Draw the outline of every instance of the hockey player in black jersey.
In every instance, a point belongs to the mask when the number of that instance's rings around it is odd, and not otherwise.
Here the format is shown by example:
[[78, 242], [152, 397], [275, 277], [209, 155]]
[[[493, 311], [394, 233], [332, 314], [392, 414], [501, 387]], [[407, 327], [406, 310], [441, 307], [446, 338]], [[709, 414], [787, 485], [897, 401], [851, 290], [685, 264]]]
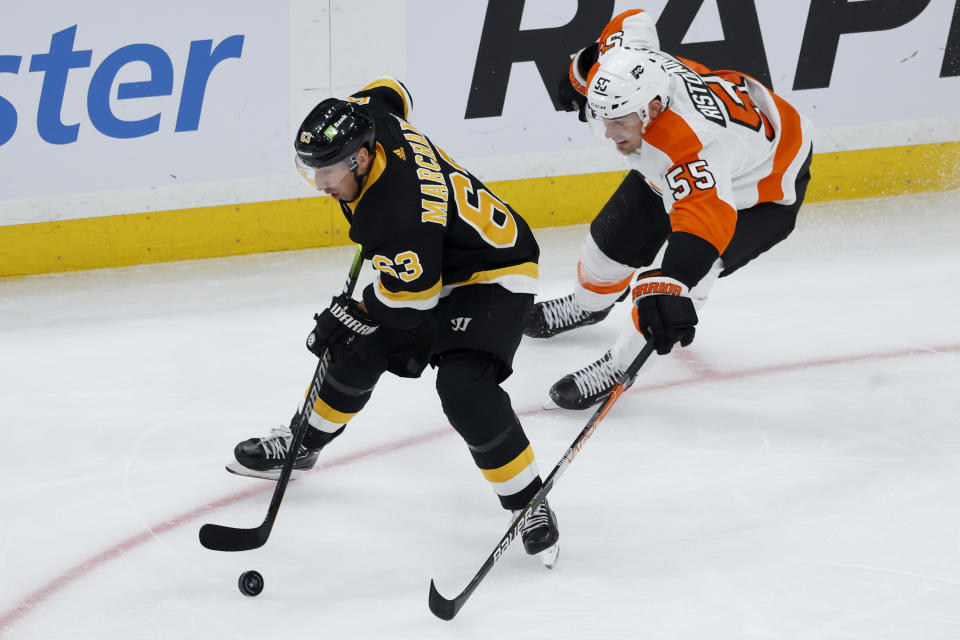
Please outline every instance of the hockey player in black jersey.
[[[308, 420], [309, 426], [294, 468], [311, 469], [321, 449], [343, 432], [347, 423], [366, 405], [381, 374], [387, 371], [403, 377], [418, 377], [428, 363], [437, 368], [436, 389], [448, 420], [465, 441], [477, 465], [507, 510], [523, 510], [542, 485], [532, 448], [501, 384], [512, 372], [512, 361], [536, 292], [539, 248], [525, 220], [407, 121], [412, 101], [404, 85], [391, 78], [380, 78], [345, 100], [324, 99], [310, 112], [296, 133], [295, 145], [297, 170], [310, 185], [338, 200], [350, 225], [349, 235], [377, 271], [377, 279], [365, 288], [359, 303], [341, 295], [334, 297], [328, 309], [319, 314], [306, 346], [319, 357], [329, 347], [332, 359]], [[275, 479], [289, 451], [291, 428], [281, 427], [268, 436], [238, 443], [231, 472]], [[558, 553], [558, 521], [546, 501], [523, 530], [524, 548], [552, 568]]]

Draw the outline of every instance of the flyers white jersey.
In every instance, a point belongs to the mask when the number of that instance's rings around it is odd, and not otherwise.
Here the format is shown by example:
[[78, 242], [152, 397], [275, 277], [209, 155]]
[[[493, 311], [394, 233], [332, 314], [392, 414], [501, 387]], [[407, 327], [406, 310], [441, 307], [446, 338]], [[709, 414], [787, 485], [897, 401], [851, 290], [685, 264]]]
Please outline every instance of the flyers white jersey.
[[649, 13], [639, 8], [621, 13], [613, 18], [604, 29], [598, 41], [600, 58], [609, 51], [620, 46], [627, 46], [633, 48], [639, 48], [660, 49], [659, 39], [655, 24]]
[[609, 53], [621, 47], [640, 49], [661, 61], [669, 77], [667, 95], [661, 97], [666, 108], [645, 130], [641, 147], [627, 157], [630, 167], [642, 174], [652, 188], [662, 197], [665, 209], [670, 214], [672, 231], [686, 231], [709, 241], [721, 254], [731, 240], [736, 224], [736, 212], [766, 202], [788, 205], [796, 202], [795, 181], [811, 150], [812, 122], [755, 79], [735, 71], [713, 71], [697, 63], [659, 52], [655, 25], [646, 12], [635, 10], [618, 15], [607, 26], [599, 39], [599, 59], [586, 80], [589, 87]]
[[731, 71], [712, 72], [701, 75], [682, 62], [662, 52], [649, 51], [662, 60], [669, 75], [668, 95], [662, 97], [666, 108], [645, 130], [641, 147], [628, 156], [630, 166], [639, 172], [662, 198], [674, 231], [686, 231], [709, 241], [722, 253], [733, 234], [737, 212], [765, 202], [791, 204], [796, 201], [795, 181], [811, 149], [811, 123], [790, 105], [750, 77]]

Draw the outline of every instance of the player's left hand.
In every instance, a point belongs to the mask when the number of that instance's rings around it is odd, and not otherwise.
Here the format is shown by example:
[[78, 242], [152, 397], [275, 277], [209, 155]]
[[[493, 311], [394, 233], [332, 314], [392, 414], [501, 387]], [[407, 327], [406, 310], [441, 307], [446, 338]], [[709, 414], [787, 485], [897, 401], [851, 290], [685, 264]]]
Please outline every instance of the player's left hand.
[[693, 341], [698, 318], [687, 287], [678, 280], [664, 275], [657, 270], [640, 274], [633, 288], [633, 298], [634, 308], [632, 312], [634, 323], [637, 329], [651, 340], [658, 354], [664, 355], [670, 352], [675, 344], [679, 342], [681, 346], [686, 347]]
[[362, 307], [343, 293], [332, 298], [330, 306], [321, 313], [313, 315], [316, 325], [306, 339], [306, 348], [319, 357], [323, 357], [325, 348], [330, 348], [331, 355], [334, 360], [354, 348], [361, 338], [374, 332], [379, 327], [379, 323], [368, 315]]

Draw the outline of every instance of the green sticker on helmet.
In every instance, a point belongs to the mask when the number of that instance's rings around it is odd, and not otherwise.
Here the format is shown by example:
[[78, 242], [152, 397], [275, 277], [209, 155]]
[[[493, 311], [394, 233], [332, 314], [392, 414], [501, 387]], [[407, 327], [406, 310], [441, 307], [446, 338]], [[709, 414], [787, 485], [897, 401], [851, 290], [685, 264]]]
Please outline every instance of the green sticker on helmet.
[[331, 125], [324, 130], [323, 134], [328, 140], [332, 140], [336, 136], [339, 131], [335, 126]]

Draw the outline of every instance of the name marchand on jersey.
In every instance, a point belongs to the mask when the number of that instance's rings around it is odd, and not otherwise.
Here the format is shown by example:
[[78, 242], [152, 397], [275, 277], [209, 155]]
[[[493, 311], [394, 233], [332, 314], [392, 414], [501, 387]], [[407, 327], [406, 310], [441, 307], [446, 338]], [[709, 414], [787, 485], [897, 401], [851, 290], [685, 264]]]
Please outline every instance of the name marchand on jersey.
[[[402, 118], [394, 115], [413, 154], [420, 190], [421, 222], [438, 224], [446, 228], [451, 195], [447, 180], [463, 180], [470, 186], [469, 172], [457, 163], [442, 149], [434, 145], [418, 129]], [[395, 308], [431, 309], [455, 288], [475, 284], [499, 284], [512, 291], [526, 293], [535, 293], [537, 289], [538, 268], [534, 261], [518, 265], [477, 271], [465, 281], [453, 283], [438, 281], [422, 292], [391, 291], [379, 280], [374, 291], [378, 299], [387, 306]], [[398, 273], [402, 280], [408, 281], [420, 276], [415, 272]], [[505, 246], [512, 246], [516, 242], [517, 232], [514, 222], [512, 240]], [[513, 214], [507, 210], [503, 212], [505, 221], [513, 222]], [[451, 173], [445, 170], [440, 163], [441, 159], [454, 169]], [[375, 261], [375, 267], [393, 276], [390, 269], [381, 269]], [[464, 205], [455, 205], [459, 214]]]
[[[400, 125], [404, 137], [414, 154], [414, 161], [418, 165], [417, 176], [420, 182], [420, 190], [423, 197], [421, 201], [421, 221], [436, 223], [446, 227], [449, 192], [442, 170], [433, 147], [427, 138], [414, 127], [398, 116], [394, 116]], [[454, 164], [439, 148], [438, 151], [449, 164]]]
[[[364, 221], [359, 230], [351, 219], [351, 239], [371, 249], [370, 261], [379, 274], [377, 280], [363, 290], [370, 315], [386, 323], [392, 310], [430, 311], [456, 287], [494, 283], [519, 294], [537, 292], [537, 243], [521, 218], [407, 120], [411, 100], [399, 80], [380, 77], [348, 99], [369, 109], [384, 133], [378, 135], [374, 165], [358, 199], [343, 205], [349, 219], [359, 216]], [[373, 223], [379, 216], [394, 218], [390, 224], [381, 226]], [[390, 182], [388, 187], [370, 191], [373, 183]], [[398, 206], [411, 210], [413, 216], [399, 215]], [[389, 139], [389, 152], [382, 146]]]

